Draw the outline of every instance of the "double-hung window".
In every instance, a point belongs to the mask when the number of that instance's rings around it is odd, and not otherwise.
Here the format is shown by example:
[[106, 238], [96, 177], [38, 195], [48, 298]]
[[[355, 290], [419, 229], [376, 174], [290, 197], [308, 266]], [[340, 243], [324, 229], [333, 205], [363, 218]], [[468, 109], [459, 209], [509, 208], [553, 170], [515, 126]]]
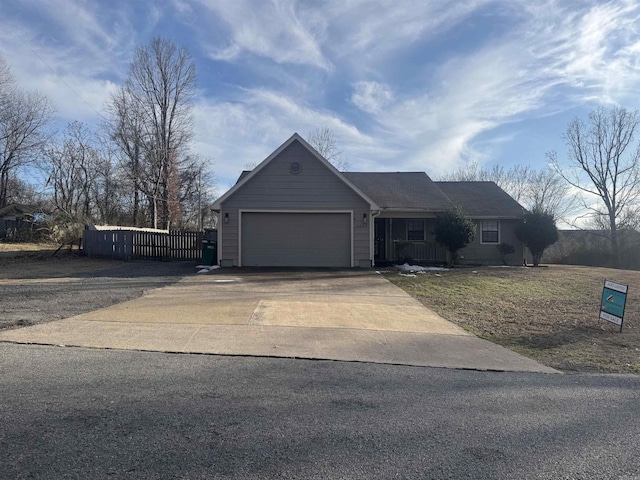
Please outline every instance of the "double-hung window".
[[498, 244], [500, 235], [499, 234], [499, 220], [483, 220], [481, 223], [481, 243]]
[[425, 224], [424, 220], [407, 220], [407, 240], [412, 241], [425, 241]]

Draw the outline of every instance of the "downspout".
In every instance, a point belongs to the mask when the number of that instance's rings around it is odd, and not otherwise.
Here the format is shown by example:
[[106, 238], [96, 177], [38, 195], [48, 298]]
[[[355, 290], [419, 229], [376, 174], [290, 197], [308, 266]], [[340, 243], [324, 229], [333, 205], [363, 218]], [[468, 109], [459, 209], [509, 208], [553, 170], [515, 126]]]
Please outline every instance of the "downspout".
[[217, 210], [215, 209], [211, 209], [212, 211], [217, 213], [218, 217], [217, 228], [217, 243], [216, 247], [217, 265], [221, 267], [222, 249], [222, 227], [221, 208]]

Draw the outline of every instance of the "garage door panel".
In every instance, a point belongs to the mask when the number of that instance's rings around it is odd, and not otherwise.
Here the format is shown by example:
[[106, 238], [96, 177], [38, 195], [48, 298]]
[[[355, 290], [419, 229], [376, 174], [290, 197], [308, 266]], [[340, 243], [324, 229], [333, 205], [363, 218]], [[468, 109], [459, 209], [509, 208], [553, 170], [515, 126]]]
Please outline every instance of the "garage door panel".
[[242, 266], [286, 266], [351, 267], [351, 216], [347, 213], [261, 213], [243, 212], [242, 217]]

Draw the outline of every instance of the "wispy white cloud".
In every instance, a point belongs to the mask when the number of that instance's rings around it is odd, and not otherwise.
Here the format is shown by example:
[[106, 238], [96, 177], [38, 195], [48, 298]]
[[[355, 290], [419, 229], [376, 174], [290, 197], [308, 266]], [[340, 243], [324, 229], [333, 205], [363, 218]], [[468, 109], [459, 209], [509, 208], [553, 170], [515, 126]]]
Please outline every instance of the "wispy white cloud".
[[371, 114], [379, 114], [381, 110], [392, 102], [394, 97], [392, 90], [388, 85], [373, 81], [358, 81], [353, 86], [353, 92], [351, 96], [352, 103], [362, 110]]
[[76, 0], [52, 0], [44, 2], [36, 0], [25, 0], [22, 8], [30, 8], [46, 26], [47, 37], [43, 37], [36, 26], [32, 29], [40, 35], [39, 41], [42, 45], [45, 41], [50, 45], [78, 56], [91, 59], [93, 64], [100, 64], [107, 69], [112, 67], [117, 56], [122, 53], [122, 44], [130, 45], [135, 38], [135, 30], [129, 19], [132, 12], [124, 5], [117, 9], [105, 8], [100, 2], [88, 2]]
[[[475, 139], [499, 126], [534, 117], [540, 117], [570, 109], [585, 102], [621, 102], [640, 87], [640, 63], [637, 56], [638, 49], [640, 5], [630, 2], [600, 4], [578, 11], [563, 7], [564, 3], [552, 3], [520, 13], [521, 17], [505, 35], [488, 42], [466, 54], [455, 56], [439, 66], [431, 77], [425, 76], [425, 90], [401, 97], [381, 114], [372, 116], [372, 120], [397, 141], [402, 139], [409, 146], [404, 165], [410, 168], [423, 168], [435, 173], [454, 168], [466, 161], [491, 161], [490, 153], [495, 153], [485, 138], [480, 149]], [[495, 143], [497, 147], [503, 142], [500, 136]]]
[[57, 110], [57, 114], [64, 119], [90, 121], [96, 119], [110, 93], [115, 90], [115, 84], [105, 77], [104, 65], [98, 66], [88, 62], [86, 56], [77, 55], [67, 50], [40, 44], [34, 32], [20, 25], [8, 23], [12, 29], [0, 30], [0, 53], [7, 61], [13, 70], [19, 84], [26, 89], [38, 91], [48, 97]]
[[229, 61], [239, 57], [243, 52], [268, 58], [278, 63], [306, 65], [328, 70], [333, 66], [324, 56], [317, 40], [299, 17], [294, 0], [275, 0], [268, 2], [253, 2], [249, 0], [235, 0], [230, 2], [202, 1], [202, 5], [224, 21], [229, 31], [229, 38], [226, 44], [209, 46], [212, 59]]
[[7, 11], [0, 11], [0, 21], [4, 28], [0, 29], [0, 53], [10, 64], [21, 86], [30, 90], [36, 90], [47, 96], [56, 107], [58, 116], [64, 121], [79, 120], [91, 122], [97, 120], [109, 96], [116, 88], [116, 83], [124, 79], [131, 56], [138, 42], [137, 34], [148, 22], [156, 21], [152, 6], [147, 11], [144, 22], [133, 25], [133, 12], [126, 2], [114, 9], [97, 2], [54, 0], [45, 2], [27, 0], [19, 3], [24, 15], [30, 14], [28, 22], [18, 17], [5, 16]]
[[404, 49], [416, 42], [432, 39], [453, 28], [470, 15], [495, 0], [471, 0], [463, 2], [444, 2], [437, 0], [403, 0], [391, 2], [384, 0], [358, 0], [347, 2], [340, 0], [329, 0], [321, 3], [311, 3], [309, 10], [313, 9], [316, 14], [325, 18], [324, 27], [326, 31], [325, 37], [332, 42], [330, 47], [337, 57], [355, 60], [361, 63], [376, 63], [390, 53], [398, 49]]
[[487, 148], [475, 149], [473, 141], [479, 135], [516, 118], [520, 114], [541, 108], [546, 85], [540, 85], [525, 74], [515, 55], [508, 46], [492, 45], [481, 52], [452, 59], [441, 67], [433, 80], [429, 92], [399, 98], [397, 102], [387, 106], [381, 114], [375, 117], [376, 123], [381, 126], [381, 133], [403, 142], [407, 146], [402, 167], [414, 170], [426, 170], [436, 175], [465, 161], [487, 161]]

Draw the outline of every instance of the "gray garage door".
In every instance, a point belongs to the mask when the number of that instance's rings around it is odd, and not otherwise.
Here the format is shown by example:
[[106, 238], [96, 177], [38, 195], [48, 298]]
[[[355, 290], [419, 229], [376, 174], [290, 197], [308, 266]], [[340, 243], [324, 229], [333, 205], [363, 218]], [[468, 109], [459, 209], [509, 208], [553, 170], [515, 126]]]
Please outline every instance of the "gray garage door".
[[242, 237], [241, 241], [243, 266], [298, 266], [321, 267], [351, 267], [351, 214], [335, 213], [242, 213]]

